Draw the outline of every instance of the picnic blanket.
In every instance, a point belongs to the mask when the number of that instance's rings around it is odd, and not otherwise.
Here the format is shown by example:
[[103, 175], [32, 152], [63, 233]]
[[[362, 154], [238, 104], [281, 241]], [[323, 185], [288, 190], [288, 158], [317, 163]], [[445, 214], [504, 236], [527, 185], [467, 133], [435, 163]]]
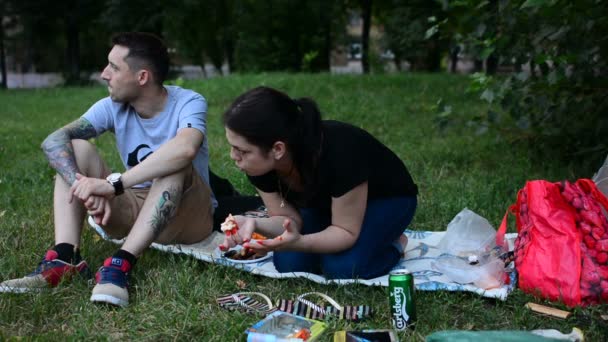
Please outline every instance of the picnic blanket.
[[[405, 230], [404, 233], [409, 240], [405, 255], [393, 269], [401, 269], [405, 268], [412, 272], [416, 289], [428, 291], [444, 290], [451, 291], [466, 291], [473, 292], [485, 297], [494, 298], [505, 300], [515, 286], [517, 276], [511, 272], [511, 283], [498, 288], [486, 290], [470, 285], [464, 285], [451, 282], [447, 276], [431, 267], [431, 263], [446, 254], [435, 247], [444, 235], [446, 231], [438, 232]], [[259, 261], [244, 263], [236, 263], [223, 257], [217, 246], [223, 241], [223, 234], [214, 231], [208, 238], [198, 243], [189, 245], [178, 244], [170, 245], [152, 244], [151, 248], [166, 252], [188, 255], [203, 261], [237, 268], [258, 275], [274, 278], [290, 278], [301, 277], [322, 284], [344, 284], [357, 283], [372, 286], [388, 286], [388, 275], [370, 279], [327, 279], [320, 275], [304, 272], [279, 273], [274, 266], [271, 258]], [[104, 239], [118, 244], [122, 243], [122, 240], [113, 240], [89, 217], [89, 225]], [[512, 243], [517, 234], [507, 234], [506, 239]]]

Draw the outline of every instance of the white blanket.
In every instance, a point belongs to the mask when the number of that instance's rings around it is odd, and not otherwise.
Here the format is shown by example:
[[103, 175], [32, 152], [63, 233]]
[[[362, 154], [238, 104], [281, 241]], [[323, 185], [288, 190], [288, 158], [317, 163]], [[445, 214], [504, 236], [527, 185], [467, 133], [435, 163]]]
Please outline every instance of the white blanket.
[[[431, 262], [435, 261], [442, 253], [435, 247], [446, 232], [438, 232], [405, 230], [404, 234], [408, 237], [409, 241], [406, 250], [405, 256], [393, 269], [407, 269], [414, 274], [415, 286], [417, 290], [433, 291], [437, 290], [460, 291], [468, 291], [477, 293], [485, 297], [496, 298], [505, 300], [515, 286], [516, 274], [512, 272], [510, 284], [497, 288], [486, 290], [470, 285], [463, 285], [452, 282], [444, 275], [431, 267]], [[320, 275], [302, 272], [279, 273], [274, 266], [271, 257], [260, 261], [244, 263], [236, 263], [224, 257], [217, 247], [223, 240], [223, 234], [214, 231], [208, 238], [198, 243], [190, 245], [177, 244], [173, 245], [164, 245], [153, 243], [150, 248], [177, 254], [186, 254], [203, 261], [234, 267], [255, 274], [273, 278], [287, 278], [302, 277], [321, 284], [348, 284], [357, 282], [364, 285], [388, 286], [388, 274], [372, 279], [327, 279]], [[104, 239], [120, 244], [122, 241], [112, 239], [89, 217], [89, 225]], [[512, 242], [517, 234], [507, 234], [506, 239]]]

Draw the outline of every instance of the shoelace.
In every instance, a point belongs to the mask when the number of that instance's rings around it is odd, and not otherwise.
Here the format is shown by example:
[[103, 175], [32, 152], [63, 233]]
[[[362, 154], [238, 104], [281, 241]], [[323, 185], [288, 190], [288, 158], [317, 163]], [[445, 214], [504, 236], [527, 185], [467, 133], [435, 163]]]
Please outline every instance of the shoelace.
[[100, 275], [98, 283], [102, 284], [105, 283], [111, 283], [118, 286], [123, 287], [127, 287], [128, 283], [128, 277], [129, 273], [127, 271], [126, 273], [114, 267], [110, 267], [102, 266], [99, 270]]
[[56, 261], [49, 261], [44, 258], [43, 258], [41, 262], [40, 262], [35, 270], [27, 276], [32, 276], [40, 274], [47, 270], [52, 268], [56, 265]]

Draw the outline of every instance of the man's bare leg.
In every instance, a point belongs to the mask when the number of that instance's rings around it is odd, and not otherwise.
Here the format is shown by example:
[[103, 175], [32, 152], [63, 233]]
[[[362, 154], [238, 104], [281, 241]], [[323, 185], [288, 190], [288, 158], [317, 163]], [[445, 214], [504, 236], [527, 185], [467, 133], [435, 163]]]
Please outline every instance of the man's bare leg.
[[[185, 177], [192, 171], [186, 170], [171, 175], [155, 179], [141, 210], [122, 247], [111, 257], [105, 260], [103, 266], [98, 272], [96, 278], [98, 282], [94, 288], [90, 300], [97, 303], [103, 303], [121, 306], [127, 306], [129, 302], [128, 285], [129, 274], [136, 260], [153, 241], [170, 239], [180, 233], [167, 229], [170, 221], [175, 217], [182, 198]], [[173, 230], [179, 230], [179, 227], [172, 227]]]
[[[55, 176], [54, 201], [54, 216], [55, 238], [55, 244], [66, 243], [79, 247], [83, 222], [86, 214], [86, 210], [81, 200], [75, 199], [70, 203], [70, 187], [67, 183], [60, 175]], [[96, 148], [90, 143], [84, 140], [72, 140], [76, 161], [80, 172], [88, 177], [103, 178], [109, 173], [109, 169], [101, 158]]]
[[[179, 207], [183, 193], [185, 177], [191, 171], [186, 170], [154, 180], [143, 206], [138, 216], [121, 249], [139, 257], [148, 246], [156, 240], [168, 242], [180, 232], [167, 230], [169, 223], [175, 216]], [[171, 228], [175, 230], [180, 228], [174, 227]]]

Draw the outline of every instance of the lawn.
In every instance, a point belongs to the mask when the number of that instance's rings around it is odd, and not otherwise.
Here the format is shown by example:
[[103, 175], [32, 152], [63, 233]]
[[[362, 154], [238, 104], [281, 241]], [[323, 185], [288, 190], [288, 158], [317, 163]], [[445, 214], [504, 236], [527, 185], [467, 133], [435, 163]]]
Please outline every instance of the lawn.
[[[440, 98], [451, 105], [458, 117], [464, 120], [484, 111], [486, 106], [473, 95], [465, 92], [468, 82], [467, 77], [442, 74], [375, 75], [371, 76], [259, 74], [183, 82], [183, 86], [200, 91], [209, 101], [208, 129], [212, 168], [219, 174], [230, 179], [241, 192], [252, 193], [253, 189], [230, 161], [220, 116], [237, 95], [254, 86], [266, 85], [282, 89], [294, 97], [309, 96], [317, 100], [325, 118], [347, 121], [368, 130], [397, 153], [408, 167], [420, 189], [419, 204], [411, 229], [441, 231], [462, 208], [467, 207], [486, 218], [496, 227], [519, 189], [530, 179], [563, 180], [591, 176], [595, 168], [535, 156], [523, 146], [514, 145], [492, 133], [477, 135], [474, 127], [462, 125], [441, 132], [435, 123], [437, 112], [435, 105]], [[23, 337], [40, 339], [163, 340], [241, 341], [245, 339], [244, 330], [262, 317], [226, 311], [215, 305], [215, 298], [222, 294], [244, 291], [260, 291], [274, 299], [289, 298], [308, 291], [323, 291], [344, 304], [369, 304], [376, 312], [374, 319], [358, 324], [332, 320], [322, 341], [330, 341], [335, 330], [390, 327], [387, 288], [358, 285], [327, 286], [300, 279], [279, 280], [256, 276], [231, 268], [200, 262], [195, 259], [149, 250], [140, 260], [132, 275], [131, 302], [127, 309], [118, 309], [92, 305], [89, 301], [92, 286], [83, 281], [76, 281], [39, 294], [0, 295], [0, 340]], [[48, 166], [39, 146], [48, 133], [78, 117], [93, 103], [108, 94], [104, 87], [13, 90], [0, 92], [0, 248], [0, 280], [23, 276], [33, 270], [45, 251], [53, 245], [52, 190], [53, 172]], [[535, 315], [523, 307], [531, 301], [566, 309], [558, 304], [544, 302], [516, 290], [505, 302], [487, 299], [471, 293], [417, 292], [418, 323], [416, 330], [399, 334], [402, 340], [422, 340], [432, 332], [449, 329], [476, 330], [525, 330], [555, 328], [567, 333], [574, 327], [581, 327], [590, 341], [604, 340], [608, 330], [598, 315], [607, 311], [607, 306], [573, 310], [574, 315], [565, 321]], [[95, 268], [116, 249], [115, 245], [100, 239], [85, 227], [81, 249], [89, 264]], [[107, 135], [95, 141], [113, 168], [121, 168], [111, 136]]]

